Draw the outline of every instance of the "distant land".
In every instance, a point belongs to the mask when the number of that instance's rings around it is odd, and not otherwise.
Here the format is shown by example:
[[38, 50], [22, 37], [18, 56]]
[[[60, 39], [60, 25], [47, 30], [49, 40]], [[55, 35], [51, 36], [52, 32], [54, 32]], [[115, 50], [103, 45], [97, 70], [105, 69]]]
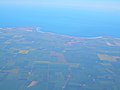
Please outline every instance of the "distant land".
[[[57, 35], [61, 35], [74, 37], [83, 38], [87, 38], [85, 39], [90, 38], [88, 39], [92, 38], [90, 39], [94, 38], [92, 39], [99, 38], [120, 38], [120, 37], [116, 35], [117, 36], [111, 35], [107, 35], [107, 34], [102, 36], [102, 35], [97, 34], [99, 35], [96, 34], [95, 36], [95, 33], [94, 33], [90, 35], [88, 33], [88, 36], [86, 32], [86, 35], [84, 35], [86, 31], [84, 32], [80, 30], [81, 31], [79, 32], [83, 32], [83, 36], [82, 33], [80, 33], [80, 36], [78, 32], [78, 34], [73, 33], [72, 35], [71, 30], [69, 33], [69, 30], [67, 34], [66, 31], [59, 31], [55, 30], [57, 31], [51, 30], [44, 30], [44, 28], [39, 26], [35, 26], [25, 27], [21, 27], [17, 26], [19, 27], [1, 27], [0, 29], [2, 30], [6, 29], [4, 30], [25, 30], [26, 32], [27, 28], [29, 30], [30, 29], [35, 32], [49, 33], [56, 34]], [[90, 30], [87, 31], [90, 32]]]

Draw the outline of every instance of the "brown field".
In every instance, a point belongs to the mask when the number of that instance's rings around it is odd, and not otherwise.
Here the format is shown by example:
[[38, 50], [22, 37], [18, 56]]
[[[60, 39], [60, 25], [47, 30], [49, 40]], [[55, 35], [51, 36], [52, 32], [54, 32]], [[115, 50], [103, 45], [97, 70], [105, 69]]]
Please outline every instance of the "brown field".
[[120, 57], [116, 56], [111, 56], [104, 54], [98, 54], [99, 59], [102, 60], [113, 62], [117, 62], [118, 60], [116, 59], [120, 58]]

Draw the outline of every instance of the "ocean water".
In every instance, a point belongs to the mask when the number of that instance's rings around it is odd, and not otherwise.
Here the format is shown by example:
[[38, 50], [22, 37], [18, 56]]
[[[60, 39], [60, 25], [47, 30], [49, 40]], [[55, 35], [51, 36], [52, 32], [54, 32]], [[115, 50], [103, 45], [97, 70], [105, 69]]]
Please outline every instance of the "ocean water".
[[37, 27], [41, 27], [42, 29], [42, 31], [58, 33], [58, 34], [62, 34], [75, 36], [82, 37], [90, 37], [103, 36], [107, 36], [120, 37], [120, 13], [115, 11], [110, 11], [94, 10], [72, 9], [48, 8], [16, 8], [0, 7], [0, 27]]

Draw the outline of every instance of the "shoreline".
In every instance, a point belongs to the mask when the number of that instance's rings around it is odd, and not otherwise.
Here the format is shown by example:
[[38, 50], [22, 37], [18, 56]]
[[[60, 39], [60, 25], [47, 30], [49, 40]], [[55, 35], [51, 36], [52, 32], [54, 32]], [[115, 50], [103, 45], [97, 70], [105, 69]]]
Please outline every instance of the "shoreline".
[[[84, 39], [97, 39], [110, 38], [120, 39], [120, 37], [110, 36], [112, 35], [107, 36], [109, 35], [105, 36], [88, 36], [90, 37], [84, 36], [86, 37], [76, 35], [62, 34], [50, 31], [52, 32], [49, 31], [46, 31], [42, 30], [43, 28], [39, 26], [31, 26], [21, 27], [17, 26], [19, 27], [0, 27], [0, 31], [2, 29], [13, 30], [11, 29], [16, 29], [21, 30], [19, 29], [23, 30], [31, 29], [33, 31], [43, 33], [47, 33], [57, 35], [69, 37], [79, 38]], [[30, 30], [28, 30], [28, 31], [29, 31]]]

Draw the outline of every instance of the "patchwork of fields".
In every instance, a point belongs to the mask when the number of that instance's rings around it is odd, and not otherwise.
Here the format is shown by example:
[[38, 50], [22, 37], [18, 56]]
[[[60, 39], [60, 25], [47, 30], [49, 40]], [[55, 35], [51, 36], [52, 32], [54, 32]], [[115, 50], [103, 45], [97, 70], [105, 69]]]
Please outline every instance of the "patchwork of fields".
[[118, 38], [105, 37], [95, 38], [82, 38], [62, 35], [58, 35], [53, 33], [36, 31], [36, 28], [0, 28], [0, 90], [120, 90], [120, 84], [119, 86], [120, 80], [120, 39]]

